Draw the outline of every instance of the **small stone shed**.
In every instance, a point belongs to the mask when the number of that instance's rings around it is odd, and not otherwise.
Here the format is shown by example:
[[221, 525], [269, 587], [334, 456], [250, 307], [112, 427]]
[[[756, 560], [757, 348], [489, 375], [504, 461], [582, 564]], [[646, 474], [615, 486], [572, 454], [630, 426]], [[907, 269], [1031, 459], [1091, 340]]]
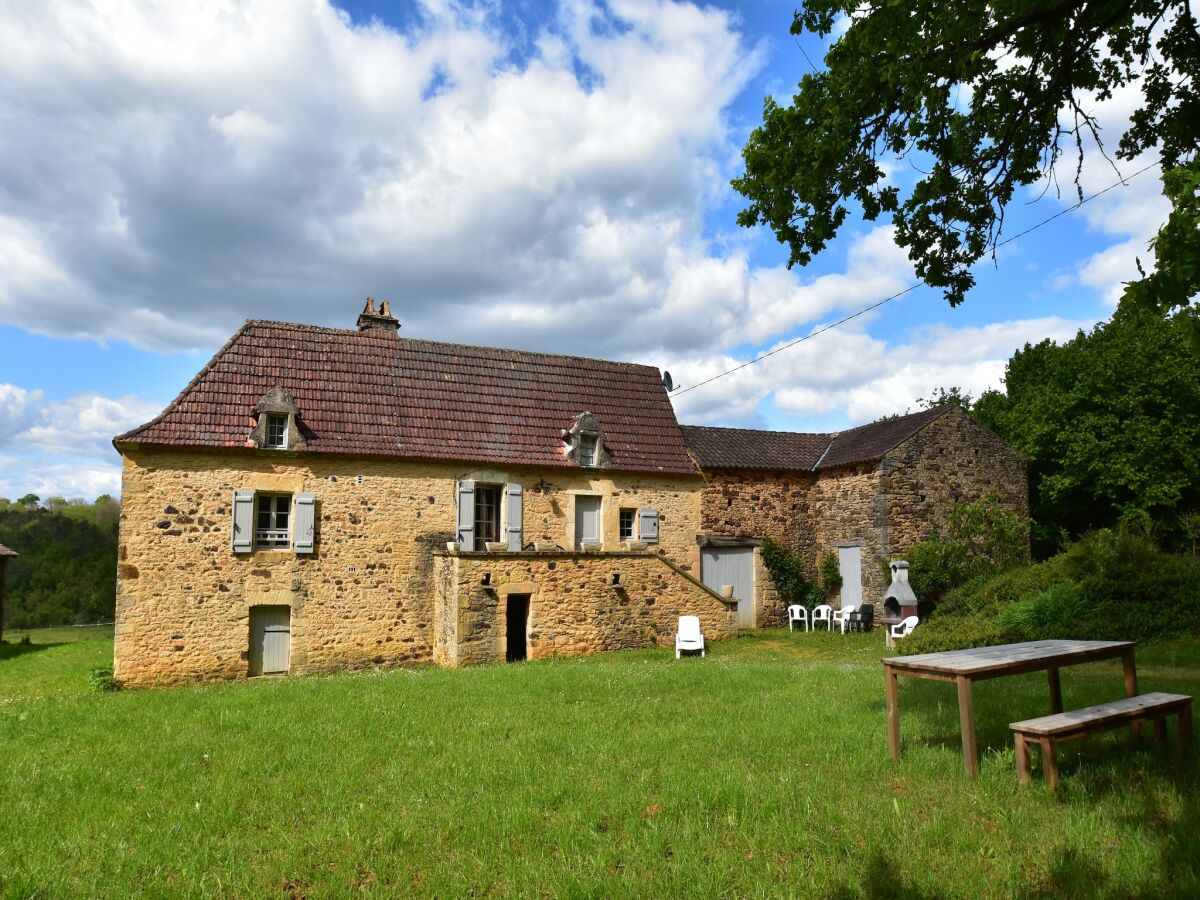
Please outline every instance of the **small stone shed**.
[[785, 624], [787, 612], [761, 562], [759, 547], [768, 536], [800, 554], [813, 566], [824, 553], [837, 552], [844, 583], [840, 600], [880, 603], [887, 584], [882, 564], [940, 531], [954, 505], [997, 494], [1009, 509], [1028, 515], [1027, 463], [1021, 453], [955, 405], [946, 405], [832, 434], [795, 433], [694, 426], [682, 427], [693, 457], [704, 474], [700, 537], [706, 566], [725, 568], [731, 581], [747, 586], [738, 593], [754, 596], [753, 619], [758, 626]]
[[0, 640], [3, 640], [3, 625], [5, 614], [6, 571], [8, 560], [19, 555], [0, 543]]

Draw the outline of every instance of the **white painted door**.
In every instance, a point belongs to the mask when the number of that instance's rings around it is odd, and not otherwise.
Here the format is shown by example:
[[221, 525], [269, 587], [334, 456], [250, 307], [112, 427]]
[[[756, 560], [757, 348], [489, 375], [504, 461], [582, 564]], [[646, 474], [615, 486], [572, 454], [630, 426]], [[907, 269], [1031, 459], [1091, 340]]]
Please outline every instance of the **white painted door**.
[[290, 608], [286, 606], [264, 606], [250, 608], [250, 675], [287, 674], [290, 664]]
[[601, 541], [600, 532], [600, 522], [601, 498], [594, 496], [575, 496], [575, 503], [575, 549], [581, 549], [583, 541], [596, 542]]
[[738, 600], [737, 621], [739, 628], [753, 628], [757, 626], [754, 595], [753, 560], [753, 547], [715, 547], [702, 549], [702, 580], [704, 584], [720, 594], [723, 585], [733, 585], [734, 597]]
[[861, 605], [863, 597], [862, 590], [861, 565], [861, 547], [839, 547], [839, 572], [842, 578], [841, 599], [842, 607]]

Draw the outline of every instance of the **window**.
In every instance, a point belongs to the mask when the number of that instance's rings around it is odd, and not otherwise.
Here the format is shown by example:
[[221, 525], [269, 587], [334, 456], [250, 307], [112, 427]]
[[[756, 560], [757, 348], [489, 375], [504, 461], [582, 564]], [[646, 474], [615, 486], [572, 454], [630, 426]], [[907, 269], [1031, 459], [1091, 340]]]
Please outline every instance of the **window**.
[[636, 510], [631, 508], [621, 508], [619, 511], [619, 540], [626, 541], [630, 541], [635, 540], [634, 528], [636, 516]]
[[288, 416], [284, 414], [267, 414], [265, 448], [286, 449], [287, 445]]
[[499, 541], [500, 505], [500, 495], [498, 486], [483, 486], [477, 485], [475, 489], [474, 540], [474, 550], [486, 550], [486, 543]]
[[596, 435], [580, 434], [579, 439], [578, 461], [580, 465], [586, 467], [594, 467], [596, 464], [597, 449], [598, 439]]
[[255, 542], [256, 547], [267, 548], [286, 548], [290, 545], [291, 531], [290, 527], [291, 495], [281, 495], [259, 494], [257, 498]]

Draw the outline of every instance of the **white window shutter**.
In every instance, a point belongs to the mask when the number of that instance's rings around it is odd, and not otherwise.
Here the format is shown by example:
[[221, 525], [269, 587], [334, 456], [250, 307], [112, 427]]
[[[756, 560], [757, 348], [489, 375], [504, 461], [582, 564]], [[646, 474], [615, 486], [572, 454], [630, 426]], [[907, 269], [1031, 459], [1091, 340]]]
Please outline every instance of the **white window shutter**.
[[510, 483], [506, 486], [507, 502], [507, 542], [509, 551], [520, 551], [522, 547], [523, 509], [523, 490], [520, 484]]
[[659, 538], [659, 514], [656, 509], [644, 508], [639, 511], [639, 541], [646, 543], [657, 543]]
[[469, 551], [474, 549], [474, 494], [475, 482], [468, 480], [457, 481], [457, 539], [461, 544], [461, 549]]
[[296, 495], [293, 529], [293, 540], [294, 552], [299, 555], [314, 554], [315, 522], [315, 495], [311, 493], [300, 493]]
[[231, 547], [233, 553], [250, 553], [253, 549], [255, 491], [248, 489], [238, 489], [234, 491], [232, 507]]

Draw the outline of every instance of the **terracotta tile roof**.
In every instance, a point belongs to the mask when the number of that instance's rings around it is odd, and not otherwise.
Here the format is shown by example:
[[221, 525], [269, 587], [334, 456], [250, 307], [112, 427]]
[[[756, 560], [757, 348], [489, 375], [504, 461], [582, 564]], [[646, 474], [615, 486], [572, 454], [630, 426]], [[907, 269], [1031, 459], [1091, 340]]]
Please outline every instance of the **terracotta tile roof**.
[[697, 426], [681, 426], [689, 447], [702, 469], [746, 469], [792, 471], [813, 471], [879, 459], [951, 408], [942, 406], [936, 408], [832, 434], [785, 432]]
[[561, 433], [580, 412], [593, 411], [604, 430], [613, 470], [697, 474], [657, 369], [643, 365], [408, 339], [389, 332], [348, 330], [251, 320], [238, 331], [158, 418], [115, 438], [113, 442], [177, 446], [246, 447], [255, 405], [276, 384], [290, 393], [300, 411], [299, 421], [309, 452], [575, 468], [563, 455]]
[[817, 468], [823, 469], [880, 459], [888, 452], [911, 437], [927, 425], [947, 412], [952, 407], [945, 405], [884, 421], [873, 423], [838, 433], [833, 436], [832, 444]]
[[684, 425], [682, 429], [689, 447], [702, 469], [735, 468], [806, 471], [811, 471], [830, 444], [831, 435]]
[[1, 544], [0, 545], [0, 557], [14, 557], [18, 556], [18, 554]]

